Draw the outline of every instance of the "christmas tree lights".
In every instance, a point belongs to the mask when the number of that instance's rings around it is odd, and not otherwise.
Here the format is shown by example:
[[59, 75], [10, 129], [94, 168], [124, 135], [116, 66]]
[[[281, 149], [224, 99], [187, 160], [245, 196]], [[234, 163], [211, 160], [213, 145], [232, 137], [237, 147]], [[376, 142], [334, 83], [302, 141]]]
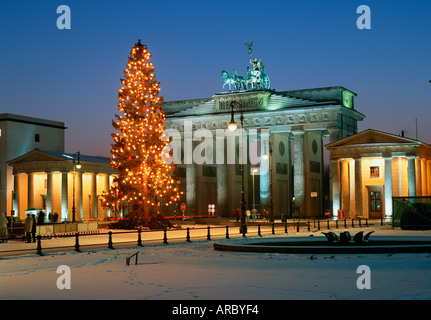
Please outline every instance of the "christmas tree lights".
[[171, 176], [175, 166], [164, 163], [162, 156], [162, 151], [169, 142], [160, 140], [164, 130], [165, 114], [162, 109], [163, 98], [159, 96], [160, 85], [155, 79], [153, 63], [149, 61], [151, 54], [139, 40], [132, 49], [124, 76], [121, 80], [122, 86], [118, 93], [118, 110], [123, 114], [115, 115], [116, 119], [112, 121], [112, 126], [118, 132], [112, 134], [114, 141], [111, 150], [111, 165], [119, 174], [114, 180], [110, 190], [103, 194], [102, 206], [114, 209], [126, 205], [128, 213], [127, 217], [137, 221], [138, 225], [145, 225], [154, 217], [159, 214], [161, 205], [168, 206], [177, 202], [180, 198], [181, 192], [177, 181]]

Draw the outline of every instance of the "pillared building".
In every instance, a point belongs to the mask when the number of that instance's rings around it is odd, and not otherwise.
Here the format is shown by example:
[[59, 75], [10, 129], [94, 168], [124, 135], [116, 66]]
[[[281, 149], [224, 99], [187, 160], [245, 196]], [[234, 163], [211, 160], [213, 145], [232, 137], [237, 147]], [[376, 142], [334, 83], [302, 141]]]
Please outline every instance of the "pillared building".
[[0, 116], [0, 210], [8, 215], [13, 214], [25, 219], [26, 212], [44, 210], [47, 215], [57, 213], [59, 221], [63, 220], [71, 221], [73, 209], [75, 206], [75, 220], [81, 220], [100, 219], [114, 214], [103, 208], [98, 199], [102, 192], [108, 189], [116, 172], [111, 167], [107, 158], [66, 153], [64, 151], [65, 124], [61, 122], [29, 117], [7, 113]]

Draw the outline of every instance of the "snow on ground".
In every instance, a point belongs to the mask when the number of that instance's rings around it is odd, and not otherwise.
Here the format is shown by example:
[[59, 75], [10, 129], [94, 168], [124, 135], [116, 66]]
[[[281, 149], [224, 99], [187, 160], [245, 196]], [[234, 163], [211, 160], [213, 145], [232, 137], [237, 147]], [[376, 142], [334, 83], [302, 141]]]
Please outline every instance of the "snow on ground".
[[[67, 252], [47, 253], [42, 256], [31, 254], [15, 257], [0, 257], [0, 299], [136, 299], [159, 300], [251, 300], [331, 299], [431, 299], [431, 254], [319, 254], [313, 255], [301, 254], [239, 253], [213, 250], [213, 243], [219, 241], [231, 243], [252, 240], [257, 237], [238, 238], [232, 239], [203, 240], [165, 244], [161, 243], [146, 244], [142, 247], [132, 246], [123, 248], [87, 250], [80, 252]], [[356, 269], [361, 265], [368, 265], [371, 271], [371, 289], [358, 289], [356, 283], [359, 276]], [[64, 275], [56, 270], [63, 264], [71, 268], [71, 288], [60, 290], [57, 286], [57, 280]], [[398, 235], [402, 236], [417, 235], [431, 236], [431, 231], [405, 231], [377, 230], [372, 236], [387, 235]], [[0, 252], [13, 247], [35, 244], [18, 244], [10, 242], [0, 245]], [[137, 266], [132, 258], [130, 266], [126, 266], [125, 258], [139, 251]], [[59, 245], [72, 239], [52, 239], [52, 245]], [[282, 233], [264, 235], [264, 239], [287, 236]], [[287, 237], [306, 236], [314, 233], [289, 233]], [[320, 232], [314, 232], [315, 237], [322, 236]], [[358, 232], [357, 228], [350, 233]]]

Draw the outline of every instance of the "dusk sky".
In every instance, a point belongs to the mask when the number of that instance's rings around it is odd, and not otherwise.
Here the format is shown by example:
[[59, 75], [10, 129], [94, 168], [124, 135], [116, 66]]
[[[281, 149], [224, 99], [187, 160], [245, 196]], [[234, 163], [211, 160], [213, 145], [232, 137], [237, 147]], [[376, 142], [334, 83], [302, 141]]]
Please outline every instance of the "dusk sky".
[[[343, 86], [358, 94], [354, 107], [367, 116], [359, 126], [359, 131], [371, 128], [399, 135], [403, 129], [408, 137], [415, 138], [415, 118], [418, 120], [418, 139], [431, 144], [431, 32], [431, 1], [353, 1], [349, 0], [257, 1], [178, 1], [130, 1], [71, 1], [0, 1], [0, 113], [11, 113], [66, 122], [66, 152], [109, 156], [113, 130], [111, 124], [117, 109], [117, 95], [131, 48], [140, 38], [152, 54], [156, 78], [161, 84], [161, 94], [166, 101], [211, 97], [224, 89], [220, 71], [236, 69], [244, 76], [250, 59], [244, 42], [253, 42], [253, 56], [263, 61], [273, 89], [279, 91], [334, 86]], [[57, 29], [57, 8], [62, 4], [71, 8], [71, 30]], [[371, 30], [358, 30], [356, 23], [360, 15], [356, 11], [359, 5], [368, 5], [371, 10]]]

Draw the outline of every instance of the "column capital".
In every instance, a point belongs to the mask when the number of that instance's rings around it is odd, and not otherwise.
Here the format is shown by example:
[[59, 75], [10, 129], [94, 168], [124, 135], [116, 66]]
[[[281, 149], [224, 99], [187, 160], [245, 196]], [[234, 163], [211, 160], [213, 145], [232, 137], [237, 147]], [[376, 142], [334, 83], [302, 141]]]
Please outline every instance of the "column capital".
[[305, 133], [305, 130], [303, 129], [291, 129], [291, 133], [295, 136], [296, 135], [301, 135]]

